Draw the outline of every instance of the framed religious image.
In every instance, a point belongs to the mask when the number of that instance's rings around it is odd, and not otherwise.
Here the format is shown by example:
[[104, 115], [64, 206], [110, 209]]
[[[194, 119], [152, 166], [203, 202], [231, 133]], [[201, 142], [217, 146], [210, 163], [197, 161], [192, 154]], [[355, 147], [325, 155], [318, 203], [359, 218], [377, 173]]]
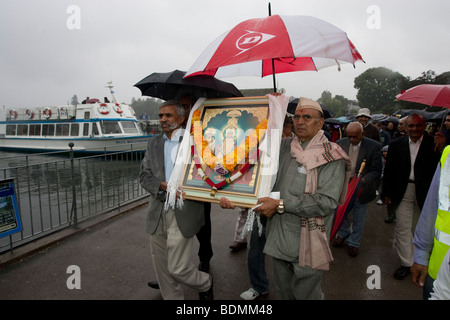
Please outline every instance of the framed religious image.
[[221, 197], [226, 197], [236, 205], [250, 208], [256, 204], [260, 180], [262, 160], [264, 156], [259, 149], [260, 144], [265, 135], [269, 116], [269, 102], [267, 97], [246, 97], [243, 98], [208, 99], [192, 114], [191, 127], [191, 135], [192, 139], [190, 159], [185, 167], [181, 186], [187, 199], [219, 203]]

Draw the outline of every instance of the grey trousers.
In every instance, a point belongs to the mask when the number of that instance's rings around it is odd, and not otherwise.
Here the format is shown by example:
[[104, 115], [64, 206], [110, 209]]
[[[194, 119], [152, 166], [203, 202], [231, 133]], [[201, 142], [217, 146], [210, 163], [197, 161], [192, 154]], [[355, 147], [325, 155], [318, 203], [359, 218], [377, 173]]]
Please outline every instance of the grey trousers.
[[191, 261], [191, 256], [193, 241], [193, 237], [189, 238], [185, 238], [181, 233], [178, 227], [174, 212], [171, 208], [161, 217], [156, 231], [150, 237], [150, 244], [152, 255], [152, 259], [163, 300], [180, 300], [184, 299], [184, 295], [183, 284], [202, 292], [208, 291], [212, 283], [209, 273], [199, 271]]
[[274, 258], [273, 259], [273, 272], [277, 299], [282, 300], [324, 300], [324, 295], [322, 291], [321, 284], [323, 272], [322, 270], [315, 270], [308, 268], [300, 267], [297, 262], [290, 262]]

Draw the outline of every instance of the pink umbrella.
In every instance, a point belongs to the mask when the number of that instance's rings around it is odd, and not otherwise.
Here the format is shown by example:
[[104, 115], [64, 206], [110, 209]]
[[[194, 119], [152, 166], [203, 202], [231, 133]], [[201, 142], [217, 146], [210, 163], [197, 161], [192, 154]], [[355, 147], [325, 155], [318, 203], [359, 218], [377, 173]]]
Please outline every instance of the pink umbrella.
[[395, 97], [396, 99], [424, 104], [430, 106], [435, 106], [447, 108], [450, 108], [450, 85], [442, 85], [426, 84], [422, 84], [403, 91]]
[[357, 61], [363, 61], [361, 56], [344, 31], [322, 20], [308, 16], [286, 16], [274, 15], [269, 17], [246, 20], [223, 34], [210, 44], [189, 69], [185, 77], [197, 75], [212, 75], [219, 78], [242, 76], [258, 76], [263, 77], [271, 74], [307, 70], [314, 71], [337, 64], [339, 71], [341, 63], [349, 63], [353, 64]]

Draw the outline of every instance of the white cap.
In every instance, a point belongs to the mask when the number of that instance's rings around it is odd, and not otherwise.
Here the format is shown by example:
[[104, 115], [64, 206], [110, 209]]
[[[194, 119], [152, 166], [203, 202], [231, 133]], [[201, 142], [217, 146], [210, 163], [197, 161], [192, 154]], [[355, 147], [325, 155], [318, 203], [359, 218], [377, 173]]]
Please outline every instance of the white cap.
[[361, 116], [365, 116], [369, 118], [371, 118], [370, 111], [368, 108], [361, 108], [360, 110], [359, 108], [358, 115], [357, 113], [356, 118], [360, 117]]
[[313, 109], [319, 111], [323, 116], [323, 111], [319, 103], [313, 100], [308, 98], [300, 97], [299, 100], [296, 110], [303, 109]]

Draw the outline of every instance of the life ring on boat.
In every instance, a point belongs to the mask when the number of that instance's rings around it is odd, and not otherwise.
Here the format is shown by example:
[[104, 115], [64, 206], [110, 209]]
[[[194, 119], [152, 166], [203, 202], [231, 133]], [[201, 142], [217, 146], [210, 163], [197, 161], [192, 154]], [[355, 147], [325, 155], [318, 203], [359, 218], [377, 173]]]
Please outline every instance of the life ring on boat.
[[47, 107], [47, 109], [46, 107], [43, 111], [43, 116], [47, 119], [51, 117], [52, 113], [51, 109]]
[[10, 110], [9, 113], [11, 119], [16, 119], [17, 117], [17, 111], [13, 110]]
[[109, 109], [107, 104], [105, 103], [101, 103], [99, 107], [98, 106], [98, 111], [102, 114], [107, 114], [109, 113]]
[[26, 110], [26, 114], [28, 118], [29, 119], [33, 119], [34, 117], [34, 112], [29, 109]]
[[121, 104], [116, 103], [114, 108], [115, 112], [119, 114], [123, 113], [123, 111], [120, 105]]

